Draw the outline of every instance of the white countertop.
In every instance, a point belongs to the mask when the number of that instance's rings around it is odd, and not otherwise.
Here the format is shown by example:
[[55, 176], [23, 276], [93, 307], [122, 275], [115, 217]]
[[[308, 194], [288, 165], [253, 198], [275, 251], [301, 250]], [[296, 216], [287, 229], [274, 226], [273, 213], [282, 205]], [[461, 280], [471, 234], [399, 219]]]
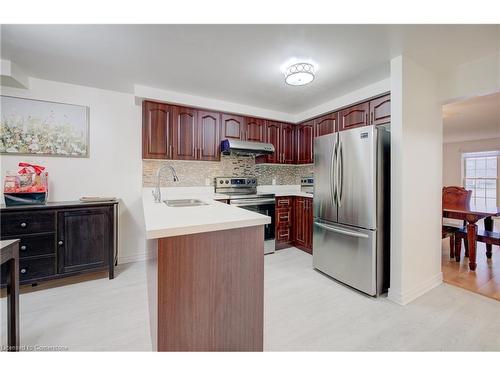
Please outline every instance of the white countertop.
[[202, 187], [198, 188], [162, 188], [162, 200], [169, 199], [198, 199], [208, 204], [203, 206], [185, 207], [169, 207], [164, 203], [155, 203], [152, 194], [153, 188], [143, 188], [143, 206], [146, 234], [146, 239], [151, 239], [223, 230], [267, 224], [271, 222], [271, 218], [267, 216], [223, 203], [215, 201], [215, 199], [228, 199], [226, 195], [213, 193], [213, 187]]
[[313, 194], [311, 193], [302, 192], [300, 185], [260, 185], [257, 189], [259, 193], [270, 193], [275, 194], [276, 197], [289, 196], [299, 196], [313, 198]]

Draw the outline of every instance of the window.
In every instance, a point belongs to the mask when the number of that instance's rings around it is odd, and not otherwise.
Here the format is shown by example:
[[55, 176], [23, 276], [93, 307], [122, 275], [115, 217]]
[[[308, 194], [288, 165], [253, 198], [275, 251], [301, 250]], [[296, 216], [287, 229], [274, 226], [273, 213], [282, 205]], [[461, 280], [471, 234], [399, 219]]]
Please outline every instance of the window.
[[464, 154], [464, 185], [467, 190], [472, 190], [471, 203], [475, 204], [491, 206], [496, 206], [497, 198], [497, 174], [498, 152], [485, 152], [483, 153], [476, 153]]

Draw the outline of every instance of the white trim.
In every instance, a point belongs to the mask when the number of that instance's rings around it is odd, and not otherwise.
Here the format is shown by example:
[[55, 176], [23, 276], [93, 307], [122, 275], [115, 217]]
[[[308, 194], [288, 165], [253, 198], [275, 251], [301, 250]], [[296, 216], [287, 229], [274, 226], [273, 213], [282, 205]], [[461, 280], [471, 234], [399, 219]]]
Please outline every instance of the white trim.
[[153, 258], [154, 253], [153, 255], [151, 252], [143, 252], [139, 253], [130, 255], [118, 255], [118, 264], [122, 264], [136, 262], [145, 261], [150, 259]]
[[404, 292], [399, 291], [395, 291], [390, 288], [388, 294], [388, 299], [396, 303], [401, 305], [405, 305], [419, 297], [423, 295], [432, 289], [442, 284], [442, 272], [439, 273], [428, 279], [416, 286]]
[[493, 150], [489, 151], [485, 151], [467, 152], [462, 152], [463, 159], [464, 158], [474, 158], [489, 157], [500, 156], [500, 150]]

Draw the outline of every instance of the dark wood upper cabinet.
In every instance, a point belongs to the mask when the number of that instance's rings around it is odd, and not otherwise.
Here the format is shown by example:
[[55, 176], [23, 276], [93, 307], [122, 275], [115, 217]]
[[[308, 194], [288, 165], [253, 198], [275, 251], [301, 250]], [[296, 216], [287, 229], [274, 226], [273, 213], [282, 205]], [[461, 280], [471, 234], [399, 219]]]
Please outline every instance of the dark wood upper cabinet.
[[370, 124], [373, 125], [385, 124], [390, 122], [391, 110], [390, 99], [390, 95], [387, 95], [370, 101], [369, 105], [370, 107]]
[[267, 157], [266, 163], [280, 163], [282, 159], [282, 155], [280, 147], [281, 137], [281, 124], [277, 122], [268, 121], [265, 126], [265, 142], [273, 144], [275, 148], [275, 152]]
[[314, 122], [315, 132], [314, 136], [317, 137], [333, 133], [333, 132], [338, 131], [337, 121], [338, 113], [330, 113], [332, 114], [325, 115], [315, 119]]
[[296, 158], [295, 143], [295, 130], [296, 126], [291, 124], [281, 124], [281, 135], [280, 150], [282, 154], [282, 159], [281, 163], [287, 164], [291, 164], [295, 163]]
[[142, 141], [142, 155], [144, 159], [166, 159], [172, 157], [173, 135], [172, 116], [172, 106], [162, 103], [158, 103], [146, 101], [143, 104], [143, 118]]
[[192, 160], [197, 158], [197, 147], [198, 143], [197, 134], [197, 110], [190, 108], [175, 106], [173, 112], [173, 135], [174, 143], [172, 159], [179, 160]]
[[351, 107], [346, 108], [340, 111], [339, 126], [340, 131], [358, 127], [365, 126], [369, 124], [369, 102], [365, 102]]
[[246, 118], [245, 140], [250, 141], [261, 142], [265, 142], [265, 128], [266, 120], [257, 118]]
[[383, 96], [296, 125], [258, 118], [247, 117], [148, 101], [143, 101], [142, 157], [146, 159], [203, 160], [212, 161], [220, 160], [220, 141], [227, 138], [257, 142], [268, 142], [274, 145], [276, 152], [272, 155], [256, 157], [256, 163], [297, 164], [313, 163], [314, 148], [314, 138], [340, 131], [363, 126], [390, 123], [390, 93]]
[[220, 160], [220, 115], [218, 112], [198, 111], [198, 123], [197, 127], [198, 135], [198, 160], [215, 161]]
[[243, 140], [245, 132], [245, 121], [244, 117], [235, 115], [227, 114], [221, 114], [221, 139], [236, 139]]
[[273, 144], [275, 148], [275, 152], [271, 155], [268, 155], [267, 158], [256, 158], [256, 163], [266, 162], [267, 163], [290, 164], [295, 163], [296, 158], [295, 135], [295, 125], [270, 121], [265, 121], [265, 134], [264, 141]]
[[313, 163], [313, 151], [314, 129], [314, 125], [310, 122], [297, 125], [297, 134], [296, 138], [297, 152], [297, 156], [296, 160], [298, 164], [306, 164]]

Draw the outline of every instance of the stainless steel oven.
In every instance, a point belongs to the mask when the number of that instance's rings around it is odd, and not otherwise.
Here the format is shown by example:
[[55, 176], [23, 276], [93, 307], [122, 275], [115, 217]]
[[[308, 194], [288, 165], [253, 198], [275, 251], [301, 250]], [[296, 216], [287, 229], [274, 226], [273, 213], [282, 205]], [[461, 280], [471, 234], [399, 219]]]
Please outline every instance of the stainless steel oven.
[[264, 254], [274, 253], [275, 249], [275, 198], [274, 194], [257, 194], [257, 179], [254, 177], [217, 177], [215, 180], [215, 193], [226, 194], [230, 196], [229, 204], [271, 217], [271, 223], [265, 225], [264, 232]]

